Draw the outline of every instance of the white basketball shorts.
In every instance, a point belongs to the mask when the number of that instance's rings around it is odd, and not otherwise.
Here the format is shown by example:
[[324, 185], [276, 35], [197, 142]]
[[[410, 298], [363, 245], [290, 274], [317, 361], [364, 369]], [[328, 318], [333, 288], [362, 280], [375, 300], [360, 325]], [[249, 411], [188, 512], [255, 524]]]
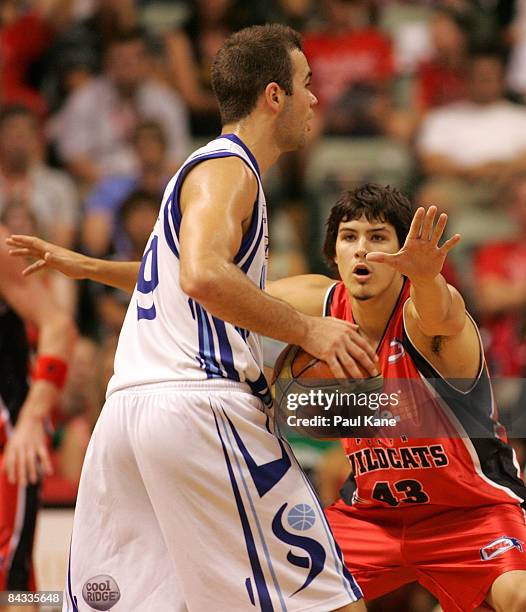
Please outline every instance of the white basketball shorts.
[[345, 567], [317, 498], [286, 443], [276, 435], [259, 399], [247, 392], [247, 385], [227, 381], [208, 383], [143, 385], [112, 393], [106, 402], [91, 439], [83, 467], [75, 514], [64, 606], [66, 611], [110, 610], [114, 612], [191, 612], [304, 611], [329, 612], [362, 598], [361, 591]]

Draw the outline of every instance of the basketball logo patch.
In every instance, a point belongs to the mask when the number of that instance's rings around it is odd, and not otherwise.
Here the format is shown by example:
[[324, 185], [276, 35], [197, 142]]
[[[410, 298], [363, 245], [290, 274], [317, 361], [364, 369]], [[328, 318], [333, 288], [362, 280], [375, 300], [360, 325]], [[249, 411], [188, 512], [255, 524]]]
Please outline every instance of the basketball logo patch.
[[313, 508], [307, 504], [298, 504], [291, 509], [288, 514], [287, 517], [288, 524], [294, 529], [301, 531], [305, 531], [311, 528], [314, 524], [316, 520], [316, 516]]
[[480, 555], [482, 560], [490, 560], [514, 548], [516, 548], [519, 552], [523, 553], [523, 546], [521, 541], [516, 538], [504, 536], [502, 536], [480, 549]]

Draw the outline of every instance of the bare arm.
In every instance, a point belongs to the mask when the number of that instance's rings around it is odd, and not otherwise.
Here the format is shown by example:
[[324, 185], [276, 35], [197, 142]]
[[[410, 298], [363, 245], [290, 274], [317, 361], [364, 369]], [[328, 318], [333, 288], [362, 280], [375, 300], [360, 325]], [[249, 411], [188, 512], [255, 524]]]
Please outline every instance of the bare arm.
[[[9, 258], [3, 240], [0, 244], [0, 293], [22, 319], [33, 322], [39, 329], [38, 354], [55, 357], [68, 362], [76, 334], [74, 325], [69, 315], [58, 307], [47, 289], [38, 278], [23, 278], [22, 273], [23, 263]], [[52, 469], [47, 451], [44, 430], [44, 421], [59, 398], [60, 391], [54, 383], [46, 380], [36, 380], [31, 383], [30, 390], [20, 412], [14, 434], [10, 439], [5, 452], [4, 464], [11, 482], [17, 480], [24, 486], [29, 478], [32, 483], [37, 481], [37, 467], [39, 460], [47, 473]]]
[[[436, 207], [432, 206], [426, 211], [420, 207], [416, 212], [403, 248], [395, 254], [369, 253], [366, 259], [389, 264], [411, 280], [411, 298], [405, 310], [405, 321], [408, 333], [415, 345], [443, 375], [459, 378], [473, 378], [479, 369], [480, 351], [478, 336], [474, 326], [466, 314], [464, 301], [458, 291], [446, 283], [441, 272], [447, 253], [460, 241], [460, 235], [455, 235], [439, 247], [438, 243], [444, 231], [448, 215], [442, 214], [435, 226]], [[443, 337], [445, 342], [436, 342]]]
[[10, 248], [9, 255], [35, 258], [36, 262], [27, 267], [23, 271], [24, 276], [28, 276], [42, 269], [54, 269], [73, 279], [87, 279], [114, 287], [132, 293], [135, 286], [141, 262], [118, 262], [92, 258], [48, 242], [33, 236], [13, 235], [5, 241]]
[[308, 315], [317, 316], [323, 315], [323, 306], [326, 293], [328, 289], [335, 281], [323, 275], [318, 275], [310, 274], [291, 277], [278, 280], [267, 283], [266, 292], [270, 295], [286, 302], [301, 312]]
[[[204, 162], [191, 171], [183, 185], [181, 193], [181, 207], [183, 214], [180, 232], [180, 280], [182, 290], [204, 306], [212, 315], [236, 325], [287, 343], [301, 345], [309, 352], [328, 363], [335, 375], [341, 378], [345, 377], [344, 367], [350, 372], [354, 365], [351, 350], [354, 328], [346, 322], [309, 316], [299, 312], [284, 302], [265, 293], [246, 276], [233, 261], [239, 249], [250, 218], [257, 191], [256, 179], [244, 163], [237, 158], [225, 158]], [[370, 358], [371, 371], [376, 369]]]

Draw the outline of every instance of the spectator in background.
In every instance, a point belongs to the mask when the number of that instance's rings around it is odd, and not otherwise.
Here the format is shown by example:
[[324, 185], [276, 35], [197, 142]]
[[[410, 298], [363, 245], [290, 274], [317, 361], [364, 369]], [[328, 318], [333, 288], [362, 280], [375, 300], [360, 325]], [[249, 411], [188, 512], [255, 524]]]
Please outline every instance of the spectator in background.
[[146, 119], [158, 121], [167, 136], [168, 144], [168, 157], [171, 169], [175, 171], [186, 155], [188, 147], [188, 128], [186, 111], [182, 102], [170, 88], [149, 78], [149, 66], [147, 50], [142, 32], [137, 29], [117, 36], [109, 44], [106, 55], [106, 70], [102, 76], [91, 80], [86, 84], [73, 92], [56, 118], [51, 129], [51, 135], [56, 139], [59, 153], [69, 169], [80, 181], [92, 185], [108, 175], [131, 174], [137, 170], [137, 159], [131, 142], [133, 134], [139, 122]]
[[285, 24], [300, 32], [304, 33], [309, 31], [315, 22], [316, 17], [315, 2], [312, 0], [274, 0], [269, 8], [267, 18], [268, 22], [277, 22]]
[[416, 75], [416, 109], [419, 114], [423, 114], [431, 109], [467, 98], [466, 75], [466, 65], [468, 57], [468, 41], [467, 26], [462, 17], [450, 11], [442, 10], [437, 10], [432, 17], [430, 24], [430, 31], [434, 53], [432, 58], [422, 63], [419, 68]]
[[[121, 250], [115, 249], [114, 259], [136, 261], [141, 259], [148, 240], [159, 213], [159, 196], [142, 191], [134, 191], [124, 201], [118, 213], [119, 223], [123, 230], [123, 241]], [[129, 294], [124, 291], [91, 283], [91, 288], [102, 336], [118, 335], [122, 326], [130, 298]]]
[[526, 168], [526, 108], [508, 101], [504, 98], [503, 61], [497, 53], [488, 51], [471, 54], [467, 78], [468, 100], [448, 104], [429, 112], [423, 122], [417, 142], [417, 148], [423, 169], [428, 178], [420, 193], [420, 201], [430, 201], [447, 210], [460, 212], [463, 207], [473, 212], [473, 208], [490, 204], [496, 183]]
[[165, 134], [158, 123], [148, 121], [139, 124], [134, 134], [133, 143], [136, 156], [139, 162], [138, 173], [104, 177], [94, 188], [87, 198], [81, 236], [82, 244], [85, 251], [94, 256], [108, 255], [112, 248], [119, 254], [130, 249], [122, 225], [119, 221], [119, 211], [125, 200], [137, 189], [145, 192], [156, 199], [158, 210], [160, 199], [170, 177], [170, 169], [167, 157], [167, 144]]
[[221, 131], [221, 125], [217, 103], [212, 92], [211, 81], [211, 68], [214, 57], [225, 39], [237, 28], [234, 16], [239, 8], [234, 0], [195, 0], [190, 3], [192, 11], [188, 20], [183, 27], [167, 34], [166, 39], [166, 50], [169, 74], [172, 82], [189, 108], [192, 135], [198, 137], [210, 137], [218, 135]]
[[46, 101], [34, 83], [30, 82], [30, 70], [34, 63], [38, 62], [49, 48], [58, 31], [67, 23], [69, 14], [69, 0], [50, 0], [46, 2], [23, 3], [16, 0], [3, 0], [0, 6], [0, 99], [3, 104], [22, 104], [41, 117], [45, 116], [48, 110]]
[[304, 35], [304, 48], [313, 72], [313, 89], [319, 98], [319, 108], [324, 132], [352, 135], [375, 135], [383, 133], [389, 118], [389, 104], [388, 87], [394, 72], [392, 49], [390, 40], [371, 24], [372, 14], [372, 3], [367, 0], [324, 0], [323, 7], [326, 19], [320, 30]]
[[64, 172], [49, 167], [42, 161], [42, 145], [35, 115], [29, 110], [21, 106], [9, 106], [0, 111], [0, 212], [9, 205], [15, 204], [31, 211], [42, 234], [64, 246], [71, 247], [74, 241], [79, 215], [77, 190], [73, 182]]
[[487, 346], [487, 357], [491, 372], [495, 376], [522, 377], [526, 376], [526, 173], [513, 178], [502, 193], [502, 200], [515, 224], [516, 234], [508, 240], [491, 243], [484, 246], [474, 255], [474, 282], [477, 288], [476, 296]]

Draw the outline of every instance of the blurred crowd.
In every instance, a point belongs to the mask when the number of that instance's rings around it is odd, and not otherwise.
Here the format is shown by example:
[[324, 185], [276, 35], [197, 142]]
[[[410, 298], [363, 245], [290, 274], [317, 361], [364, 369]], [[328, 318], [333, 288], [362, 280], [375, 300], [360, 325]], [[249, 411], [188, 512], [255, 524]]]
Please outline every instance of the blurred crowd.
[[[191, 150], [218, 135], [221, 126], [210, 83], [210, 63], [226, 36], [245, 25], [275, 21], [288, 24], [304, 33], [304, 49], [313, 71], [313, 91], [319, 99], [313, 137], [304, 151], [284, 156], [277, 170], [266, 178], [271, 227], [271, 278], [309, 272], [327, 273], [320, 247], [325, 215], [341, 190], [370, 179], [405, 189], [419, 205], [435, 204], [449, 215], [448, 233], [461, 232], [462, 241], [444, 271], [449, 281], [460, 288], [481, 330], [490, 368], [504, 414], [526, 396], [520, 380], [526, 374], [526, 0], [141, 0], [3, 0], [0, 6], [0, 220], [11, 232], [32, 234], [97, 257], [139, 260], [156, 217], [165, 185]], [[122, 292], [49, 274], [47, 281], [60, 302], [75, 314], [81, 333], [72, 362], [64, 400], [55, 412], [55, 477], [46, 483], [45, 494], [48, 504], [73, 504], [83, 455], [111, 373], [114, 350], [129, 298]], [[319, 447], [301, 450], [326, 503], [334, 498], [347, 467], [334, 451]], [[428, 610], [429, 600], [416, 592], [411, 610]], [[525, 455], [522, 440], [513, 442], [522, 461]]]

